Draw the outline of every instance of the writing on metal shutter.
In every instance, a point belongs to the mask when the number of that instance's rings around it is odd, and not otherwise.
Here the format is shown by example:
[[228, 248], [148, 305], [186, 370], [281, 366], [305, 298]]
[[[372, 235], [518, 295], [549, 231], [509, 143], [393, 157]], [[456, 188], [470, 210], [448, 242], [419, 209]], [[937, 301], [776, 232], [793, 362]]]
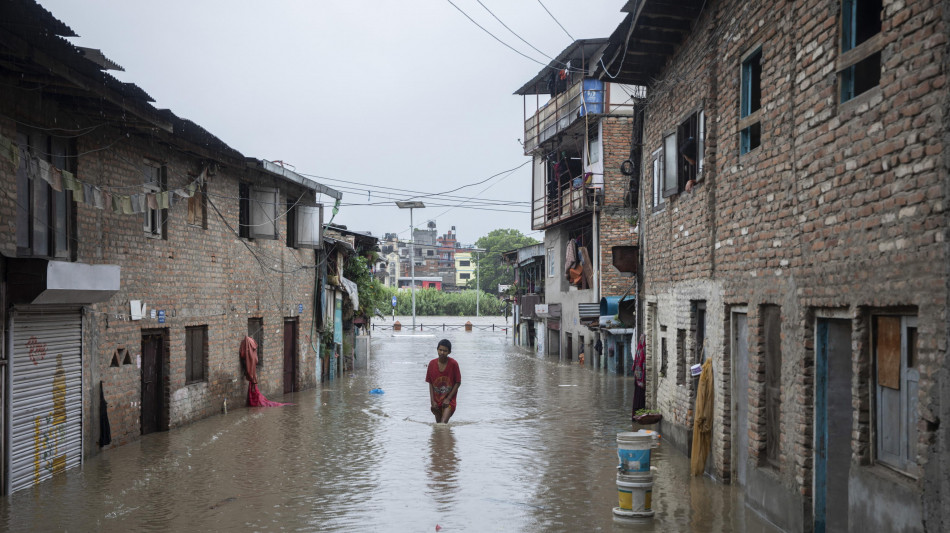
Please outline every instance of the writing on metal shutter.
[[80, 465], [82, 450], [82, 401], [81, 316], [78, 312], [60, 313], [17, 312], [14, 317], [11, 401], [10, 467], [9, 477], [11, 492], [30, 487], [66, 470]]

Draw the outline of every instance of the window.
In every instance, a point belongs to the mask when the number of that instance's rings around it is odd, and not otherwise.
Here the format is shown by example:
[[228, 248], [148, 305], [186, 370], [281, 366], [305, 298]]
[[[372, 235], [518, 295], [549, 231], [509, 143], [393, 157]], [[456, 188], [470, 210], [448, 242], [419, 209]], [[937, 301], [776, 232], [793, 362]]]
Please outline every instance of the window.
[[467, 280], [471, 279], [471, 274], [469, 273], [460, 273], [459, 275], [460, 279]]
[[676, 354], [677, 358], [676, 367], [676, 381], [678, 385], [683, 385], [687, 383], [687, 378], [686, 343], [686, 329], [677, 329], [677, 339]]
[[434, 252], [435, 251], [431, 249], [427, 249], [429, 250], [426, 250], [426, 256], [430, 257], [435, 255]]
[[[667, 377], [667, 366], [668, 356], [667, 337], [661, 337], [661, 363], [659, 372], [661, 377]], [[663, 326], [660, 327], [663, 328]]]
[[698, 111], [690, 116], [676, 128], [676, 132], [668, 135], [663, 139], [661, 173], [663, 177], [663, 196], [668, 197], [689, 189], [700, 179], [704, 161], [705, 120], [703, 111]]
[[588, 135], [588, 159], [587, 164], [591, 165], [599, 162], [601, 158], [601, 145], [599, 131], [599, 126], [591, 128]]
[[163, 203], [158, 198], [167, 198], [167, 194], [163, 195], [167, 189], [167, 166], [149, 160], [145, 160], [143, 167], [143, 188], [148, 198], [144, 213], [144, 222], [143, 226], [146, 236], [154, 238], [165, 238], [165, 228], [167, 216], [167, 209], [162, 208]]
[[207, 340], [207, 326], [197, 326], [195, 327], [186, 327], [186, 359], [185, 364], [186, 384], [205, 381], [205, 370], [206, 366], [208, 345]]
[[309, 248], [318, 249], [322, 247], [323, 209], [323, 205], [306, 205], [298, 201], [288, 206], [288, 219], [287, 246], [295, 248]]
[[240, 208], [239, 233], [242, 238], [277, 239], [277, 219], [278, 191], [274, 188], [257, 187], [243, 182], [240, 186]]
[[547, 250], [547, 263], [548, 277], [555, 277], [555, 256], [553, 247], [549, 247]]
[[665, 206], [664, 196], [662, 193], [663, 186], [664, 166], [663, 149], [659, 149], [652, 154], [653, 157], [652, 204], [654, 211], [662, 210]]
[[207, 198], [206, 196], [207, 186], [205, 182], [201, 181], [196, 184], [195, 191], [192, 196], [188, 198], [187, 211], [187, 224], [197, 226], [207, 229]]
[[258, 369], [262, 368], [264, 351], [263, 342], [264, 335], [263, 332], [263, 319], [258, 317], [248, 318], [248, 331], [247, 335], [253, 339], [257, 345], [257, 353], [258, 359], [256, 365]]
[[72, 177], [74, 146], [72, 141], [30, 131], [18, 131], [17, 136], [20, 163], [16, 171], [17, 181], [16, 222], [17, 254], [21, 256], [51, 258], [70, 259], [73, 248], [70, 243], [75, 239], [75, 228], [73, 222], [73, 195], [66, 177]]
[[762, 50], [758, 48], [742, 61], [741, 70], [740, 119], [739, 127], [740, 131], [740, 155], [745, 154], [759, 146], [761, 138], [761, 98]]
[[781, 400], [781, 308], [776, 305], [765, 305], [761, 307], [763, 360], [765, 373], [765, 414], [764, 425], [766, 446], [765, 461], [769, 465], [777, 468], [779, 464], [779, 448]]
[[459, 262], [459, 266], [462, 267], [469, 267], [471, 264], [470, 260], [460, 260]]
[[913, 316], [876, 316], [874, 322], [874, 358], [876, 374], [876, 456], [878, 461], [903, 471], [909, 471], [916, 463], [917, 433], [917, 403], [919, 372], [917, 366], [917, 318]]
[[881, 50], [883, 46], [881, 35], [882, 0], [841, 0], [841, 52], [837, 62], [838, 77], [840, 88], [840, 102], [846, 102], [879, 85], [881, 72]]

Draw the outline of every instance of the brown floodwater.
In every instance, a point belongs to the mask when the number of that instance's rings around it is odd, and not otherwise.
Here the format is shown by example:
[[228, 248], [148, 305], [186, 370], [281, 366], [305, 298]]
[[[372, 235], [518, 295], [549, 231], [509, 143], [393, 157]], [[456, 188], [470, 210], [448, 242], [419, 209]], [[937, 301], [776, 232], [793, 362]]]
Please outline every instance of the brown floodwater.
[[[656, 469], [652, 498], [655, 517], [643, 523], [616, 522], [611, 509], [618, 505], [616, 481], [616, 433], [629, 431], [633, 378], [598, 372], [535, 355], [512, 345], [510, 334], [502, 331], [427, 331], [422, 334], [393, 336], [390, 331], [374, 331], [368, 367], [310, 390], [271, 399], [294, 402], [293, 406], [274, 408], [238, 408], [182, 428], [155, 434], [87, 460], [82, 467], [0, 501], [0, 529], [11, 531], [344, 531], [446, 532], [541, 531], [622, 531], [771, 532], [776, 530], [743, 507], [741, 492], [707, 478], [690, 478], [688, 459], [664, 444], [652, 452]], [[457, 412], [449, 425], [436, 425], [430, 412], [424, 365], [436, 355], [436, 344], [443, 336], [450, 339], [462, 373]], [[425, 324], [463, 324], [464, 318], [416, 319]], [[504, 324], [503, 318], [482, 318], [472, 322]]]

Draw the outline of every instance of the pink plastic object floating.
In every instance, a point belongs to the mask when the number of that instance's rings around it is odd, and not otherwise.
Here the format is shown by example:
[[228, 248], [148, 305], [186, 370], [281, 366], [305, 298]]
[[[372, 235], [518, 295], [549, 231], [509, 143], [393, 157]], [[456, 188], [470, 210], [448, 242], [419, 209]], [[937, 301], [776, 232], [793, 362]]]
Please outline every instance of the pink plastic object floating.
[[440, 525], [437, 524], [435, 527], [436, 532], [437, 531], [440, 531], [442, 529]]

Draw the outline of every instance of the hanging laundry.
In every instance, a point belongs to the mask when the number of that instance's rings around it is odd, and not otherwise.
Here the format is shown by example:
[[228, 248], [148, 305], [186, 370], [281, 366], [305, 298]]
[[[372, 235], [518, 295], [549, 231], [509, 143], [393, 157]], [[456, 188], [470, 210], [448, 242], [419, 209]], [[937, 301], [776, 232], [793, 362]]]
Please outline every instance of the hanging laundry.
[[97, 187], [93, 187], [93, 202], [96, 209], [104, 209], [104, 202], [103, 191]]
[[82, 183], [83, 195], [83, 199], [85, 204], [90, 205], [94, 205], [94, 186], [90, 184]]
[[157, 198], [155, 193], [146, 193], [146, 201], [148, 209], [157, 210], [158, 206]]
[[120, 210], [121, 214], [129, 215], [134, 213], [132, 208], [131, 197], [129, 196], [120, 196]]

